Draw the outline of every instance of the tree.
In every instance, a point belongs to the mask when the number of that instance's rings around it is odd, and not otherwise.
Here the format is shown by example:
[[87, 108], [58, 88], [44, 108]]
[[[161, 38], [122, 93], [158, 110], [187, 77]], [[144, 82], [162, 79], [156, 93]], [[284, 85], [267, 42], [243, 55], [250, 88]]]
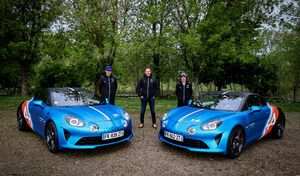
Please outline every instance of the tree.
[[268, 20], [261, 15], [273, 10], [269, 10], [270, 6], [273, 6], [275, 2], [271, 3], [264, 1], [249, 1], [245, 0], [233, 1], [220, 1], [217, 0], [208, 2], [208, 9], [201, 23], [197, 24], [197, 34], [198, 32], [201, 47], [197, 51], [194, 57], [197, 58], [197, 62], [192, 62], [200, 82], [208, 83], [209, 82], [214, 82], [219, 91], [227, 84], [237, 81], [233, 79], [235, 74], [242, 74], [239, 72], [228, 72], [232, 74], [226, 73], [226, 67], [231, 67], [231, 65], [247, 63], [256, 63], [257, 59], [256, 55], [258, 50], [262, 46], [260, 41], [256, 39], [259, 37], [259, 27]]
[[4, 41], [2, 52], [2, 54], [4, 50], [4, 56], [1, 62], [5, 62], [12, 63], [16, 65], [20, 68], [21, 88], [21, 95], [28, 95], [28, 82], [32, 66], [40, 60], [39, 51], [39, 43], [40, 43], [43, 30], [47, 30], [59, 13], [59, 6], [62, 1], [52, 0], [38, 0], [30, 1], [24, 0], [14, 1], [2, 0], [1, 3], [1, 10], [4, 16], [2, 17], [1, 24], [2, 30], [1, 36], [1, 40]]

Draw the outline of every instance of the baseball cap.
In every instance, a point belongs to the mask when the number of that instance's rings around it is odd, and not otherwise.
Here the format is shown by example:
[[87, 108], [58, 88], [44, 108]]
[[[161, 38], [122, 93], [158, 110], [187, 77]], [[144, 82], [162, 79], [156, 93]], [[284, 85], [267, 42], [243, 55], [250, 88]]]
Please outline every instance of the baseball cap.
[[105, 67], [105, 71], [112, 71], [112, 66], [109, 65]]

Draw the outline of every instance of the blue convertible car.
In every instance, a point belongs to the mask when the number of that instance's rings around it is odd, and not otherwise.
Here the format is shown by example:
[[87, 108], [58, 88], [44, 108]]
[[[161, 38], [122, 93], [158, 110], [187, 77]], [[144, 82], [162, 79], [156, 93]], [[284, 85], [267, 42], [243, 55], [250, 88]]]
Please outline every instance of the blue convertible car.
[[132, 123], [129, 114], [117, 106], [106, 104], [99, 104], [99, 101], [95, 100], [88, 91], [78, 88], [51, 88], [30, 99], [21, 103], [17, 111], [17, 121], [19, 130], [23, 130], [30, 129], [45, 139], [49, 150], [52, 152], [56, 152], [63, 149], [92, 149], [103, 146], [129, 141], [133, 137], [132, 130]]
[[266, 136], [272, 136], [275, 138], [281, 138], [283, 134], [285, 125], [285, 116], [281, 109], [267, 102], [259, 95], [251, 93], [225, 93], [214, 96], [210, 95], [192, 102], [191, 105], [177, 108], [174, 109], [165, 114], [161, 121], [161, 127], [159, 135], [160, 140], [168, 144], [192, 151], [200, 152], [221, 153], [227, 155], [232, 158], [238, 157], [245, 146]]

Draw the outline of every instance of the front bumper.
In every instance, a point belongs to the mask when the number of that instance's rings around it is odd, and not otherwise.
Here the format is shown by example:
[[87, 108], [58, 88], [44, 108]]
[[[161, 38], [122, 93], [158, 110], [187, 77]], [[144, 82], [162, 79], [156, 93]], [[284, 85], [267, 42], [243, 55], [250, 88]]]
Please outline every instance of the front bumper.
[[[96, 132], [90, 132], [90, 131], [71, 128], [65, 129], [67, 128], [62, 127], [58, 129], [59, 148], [62, 149], [95, 149], [101, 147], [112, 145], [125, 142], [129, 142], [133, 137], [132, 127], [131, 123], [125, 128], [123, 127], [111, 129], [108, 129]], [[102, 140], [102, 134], [107, 133], [115, 132], [123, 130], [124, 130], [124, 134], [122, 137], [114, 138], [115, 139]]]
[[[227, 148], [227, 140], [228, 135], [226, 132], [218, 131], [213, 131], [199, 132], [193, 135], [184, 132], [180, 132], [173, 130], [169, 129], [161, 128], [159, 134], [159, 140], [170, 145], [188, 150], [194, 152], [216, 153], [226, 154]], [[164, 136], [164, 131], [166, 131], [181, 135], [183, 136], [183, 142], [175, 141], [177, 140], [170, 139]]]

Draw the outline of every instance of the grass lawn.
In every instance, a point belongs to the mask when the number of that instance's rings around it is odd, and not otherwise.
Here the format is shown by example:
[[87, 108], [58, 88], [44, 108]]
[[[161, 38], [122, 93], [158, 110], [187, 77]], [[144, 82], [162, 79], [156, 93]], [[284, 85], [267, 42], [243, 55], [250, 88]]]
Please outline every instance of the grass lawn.
[[[140, 99], [135, 97], [130, 97], [132, 98], [117, 98], [116, 100], [116, 104], [122, 107], [127, 111], [132, 112], [139, 112], [141, 107]], [[164, 113], [173, 108], [176, 106], [177, 106], [177, 100], [173, 99], [156, 99], [155, 107], [158, 114], [159, 113]], [[147, 111], [149, 111], [149, 105], [147, 105]]]
[[283, 102], [276, 102], [278, 103], [273, 103], [276, 105], [280, 107], [281, 107], [284, 112], [300, 112], [300, 103]]
[[[12, 96], [0, 96], [0, 110], [16, 110], [17, 107], [21, 101], [25, 99], [29, 99], [28, 97]], [[128, 98], [122, 98], [118, 97], [117, 99], [116, 97], [116, 104], [122, 107], [127, 111], [132, 112], [139, 112], [140, 110], [140, 101], [139, 99], [134, 97]], [[158, 99], [160, 98], [156, 99], [156, 105], [155, 103], [157, 113], [161, 113], [161, 114], [166, 112], [177, 105], [177, 101], [174, 99]], [[284, 112], [300, 112], [300, 103], [279, 102], [277, 102], [273, 104], [275, 104], [282, 108]], [[147, 106], [147, 111], [149, 108], [149, 106]]]
[[28, 99], [29, 99], [28, 97], [14, 96], [0, 96], [0, 110], [16, 110], [21, 101]]

